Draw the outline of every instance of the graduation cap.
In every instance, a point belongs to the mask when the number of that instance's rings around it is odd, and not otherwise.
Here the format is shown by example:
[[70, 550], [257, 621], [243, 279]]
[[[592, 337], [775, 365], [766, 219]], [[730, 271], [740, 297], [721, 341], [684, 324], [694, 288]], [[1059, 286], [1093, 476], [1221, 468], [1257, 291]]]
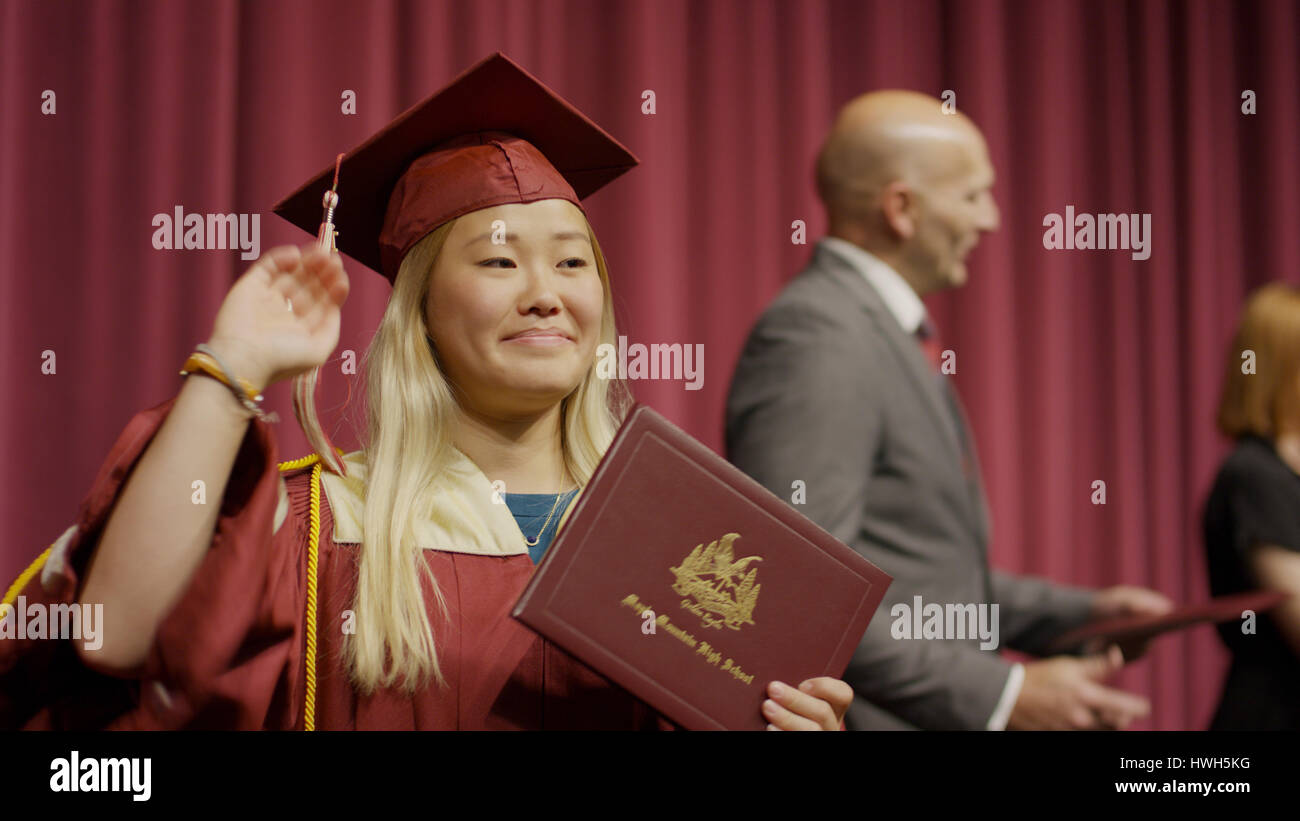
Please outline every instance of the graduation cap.
[[[619, 142], [525, 70], [499, 52], [465, 71], [448, 85], [412, 107], [340, 159], [339, 172], [339, 249], [394, 282], [401, 259], [415, 243], [445, 221], [490, 206], [559, 198], [581, 207], [580, 201], [640, 162]], [[322, 221], [322, 198], [337, 168], [332, 164], [276, 205], [273, 212], [314, 235]]]

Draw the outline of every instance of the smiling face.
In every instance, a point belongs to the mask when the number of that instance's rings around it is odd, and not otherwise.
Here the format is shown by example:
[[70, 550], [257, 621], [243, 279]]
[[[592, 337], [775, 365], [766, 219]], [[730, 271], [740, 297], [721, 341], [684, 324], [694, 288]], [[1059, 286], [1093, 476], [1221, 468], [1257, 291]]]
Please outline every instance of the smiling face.
[[576, 390], [593, 362], [602, 327], [605, 293], [584, 215], [570, 202], [554, 199], [486, 208], [460, 217], [451, 229], [433, 267], [425, 309], [426, 320], [442, 369], [467, 409], [496, 419], [511, 419], [543, 412]]
[[966, 258], [978, 242], [982, 232], [995, 230], [999, 223], [999, 213], [991, 191], [994, 173], [983, 139], [972, 129], [959, 131], [957, 135], [932, 152], [937, 158], [928, 180], [916, 186], [919, 210], [915, 233], [907, 253], [909, 265], [925, 281], [926, 291], [961, 286], [967, 282]]

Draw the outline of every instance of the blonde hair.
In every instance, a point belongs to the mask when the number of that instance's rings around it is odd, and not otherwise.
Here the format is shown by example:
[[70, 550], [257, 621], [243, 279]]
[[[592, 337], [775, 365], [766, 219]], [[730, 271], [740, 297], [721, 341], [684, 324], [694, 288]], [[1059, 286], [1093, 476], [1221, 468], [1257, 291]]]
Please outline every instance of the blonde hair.
[[[1300, 286], [1276, 282], [1261, 287], [1248, 299], [1228, 353], [1227, 370], [1217, 416], [1217, 423], [1221, 433], [1234, 438], [1248, 434], [1274, 439], [1279, 434], [1300, 433]], [[1245, 372], [1243, 352], [1254, 352], [1254, 372]]]
[[[451, 438], [457, 407], [452, 387], [441, 370], [426, 327], [425, 308], [432, 270], [455, 220], [451, 220], [424, 237], [403, 258], [387, 308], [363, 360], [367, 398], [366, 477], [363, 533], [354, 603], [356, 632], [345, 639], [344, 660], [354, 687], [366, 695], [381, 687], [399, 686], [412, 693], [434, 680], [445, 686], [426, 601], [431, 595], [444, 619], [448, 614], [442, 591], [413, 535], [415, 520], [454, 454]], [[626, 411], [628, 393], [623, 383], [597, 376], [595, 357], [581, 383], [561, 404], [561, 449], [569, 472], [581, 486], [589, 480]], [[589, 224], [588, 231], [605, 297], [599, 342], [613, 344], [616, 339], [611, 288], [605, 260]]]

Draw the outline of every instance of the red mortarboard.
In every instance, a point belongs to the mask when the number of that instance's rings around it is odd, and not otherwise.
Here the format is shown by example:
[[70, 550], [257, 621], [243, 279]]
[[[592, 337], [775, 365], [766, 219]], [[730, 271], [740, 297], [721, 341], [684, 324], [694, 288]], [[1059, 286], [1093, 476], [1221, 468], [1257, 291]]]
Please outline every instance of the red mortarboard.
[[[411, 108], [343, 157], [339, 175], [339, 203], [335, 218], [339, 231], [338, 249], [394, 281], [401, 260], [410, 247], [443, 222], [472, 211], [496, 205], [559, 198], [575, 203], [639, 163], [636, 157], [609, 134], [504, 55], [497, 53], [464, 72], [448, 85]], [[315, 235], [322, 219], [321, 196], [330, 186], [334, 171], [332, 164], [275, 206], [273, 212]]]

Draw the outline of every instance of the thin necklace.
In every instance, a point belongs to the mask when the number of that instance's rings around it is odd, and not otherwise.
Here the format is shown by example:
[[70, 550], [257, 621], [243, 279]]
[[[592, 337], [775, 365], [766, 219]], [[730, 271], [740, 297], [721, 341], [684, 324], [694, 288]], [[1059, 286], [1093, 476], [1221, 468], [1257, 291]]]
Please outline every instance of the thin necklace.
[[[546, 531], [557, 508], [561, 497], [569, 492], [557, 492], [555, 500], [545, 522], [535, 538], [531, 539], [525, 538], [525, 544], [529, 547], [534, 547], [539, 543], [542, 535]], [[561, 483], [564, 483], [562, 478]]]
[[536, 546], [540, 541], [541, 537], [546, 531], [557, 507], [561, 497], [569, 495], [572, 491], [566, 491], [556, 495], [556, 500], [546, 521], [535, 537], [531, 539], [525, 538], [525, 544], [530, 547]]

